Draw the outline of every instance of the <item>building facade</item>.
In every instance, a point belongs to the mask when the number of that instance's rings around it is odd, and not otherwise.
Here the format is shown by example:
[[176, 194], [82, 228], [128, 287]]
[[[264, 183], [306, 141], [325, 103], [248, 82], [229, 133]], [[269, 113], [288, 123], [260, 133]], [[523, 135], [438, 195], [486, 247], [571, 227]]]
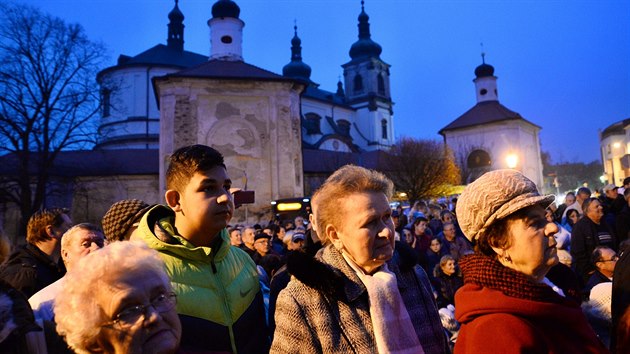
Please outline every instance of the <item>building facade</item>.
[[623, 185], [623, 180], [630, 175], [630, 118], [611, 124], [603, 130], [599, 132], [600, 148], [604, 173], [602, 182], [605, 184], [614, 184], [619, 186]]
[[539, 189], [543, 187], [543, 177], [539, 133], [541, 128], [525, 119], [519, 114], [502, 105], [498, 98], [497, 78], [494, 74], [494, 69], [491, 65], [486, 64], [482, 55], [483, 63], [475, 69], [475, 77], [474, 81], [477, 104], [438, 132], [444, 137], [445, 143], [450, 149], [462, 173], [463, 185], [473, 181], [484, 173], [492, 170], [506, 168], [513, 168], [518, 170], [535, 182]]

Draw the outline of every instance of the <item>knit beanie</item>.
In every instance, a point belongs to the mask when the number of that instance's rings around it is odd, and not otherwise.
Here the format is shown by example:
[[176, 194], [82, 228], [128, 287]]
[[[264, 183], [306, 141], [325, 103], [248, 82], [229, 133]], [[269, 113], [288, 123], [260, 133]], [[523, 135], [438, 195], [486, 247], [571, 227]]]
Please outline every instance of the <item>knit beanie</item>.
[[135, 199], [125, 199], [113, 204], [103, 217], [101, 222], [105, 236], [108, 242], [122, 241], [125, 235], [132, 225], [143, 216], [145, 212], [149, 210], [152, 206], [141, 200]]

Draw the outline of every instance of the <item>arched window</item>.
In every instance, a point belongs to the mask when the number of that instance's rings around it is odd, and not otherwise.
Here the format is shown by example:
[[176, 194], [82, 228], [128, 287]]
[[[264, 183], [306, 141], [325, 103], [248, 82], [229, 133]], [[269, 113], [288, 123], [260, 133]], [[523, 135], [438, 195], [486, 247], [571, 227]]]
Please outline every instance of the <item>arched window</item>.
[[383, 75], [384, 74], [380, 73], [377, 76], [377, 85], [378, 93], [382, 95], [385, 95], [385, 85]]
[[467, 166], [469, 169], [480, 168], [491, 166], [491, 160], [489, 155], [486, 151], [478, 149], [471, 152], [468, 157], [467, 162]]
[[386, 119], [382, 119], [381, 123], [382, 133], [382, 139], [388, 139], [387, 122], [387, 120]]
[[360, 74], [357, 74], [354, 78], [354, 83], [353, 81], [354, 87], [354, 92], [357, 93], [363, 91], [363, 82], [362, 78]]
[[338, 131], [340, 135], [345, 136], [350, 136], [350, 131], [351, 123], [347, 120], [343, 119], [339, 119], [336, 123], [337, 123]]
[[320, 125], [321, 118], [322, 117], [317, 114], [313, 113], [306, 113], [305, 116], [304, 123], [304, 127], [306, 130], [306, 134], [321, 134], [321, 130]]

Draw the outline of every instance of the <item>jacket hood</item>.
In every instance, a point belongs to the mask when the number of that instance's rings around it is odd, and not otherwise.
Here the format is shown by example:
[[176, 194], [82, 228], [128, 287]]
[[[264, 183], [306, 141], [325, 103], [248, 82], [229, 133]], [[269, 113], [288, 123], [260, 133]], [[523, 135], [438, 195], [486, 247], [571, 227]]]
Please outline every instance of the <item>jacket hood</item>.
[[175, 214], [173, 210], [166, 206], [160, 205], [156, 205], [147, 212], [142, 218], [138, 227], [139, 229], [140, 238], [151, 248], [160, 252], [170, 253], [174, 255], [193, 260], [203, 262], [220, 261], [227, 255], [230, 247], [229, 236], [226, 229], [222, 230], [214, 242], [212, 247], [199, 246], [195, 246], [181, 236], [177, 234], [174, 226]]

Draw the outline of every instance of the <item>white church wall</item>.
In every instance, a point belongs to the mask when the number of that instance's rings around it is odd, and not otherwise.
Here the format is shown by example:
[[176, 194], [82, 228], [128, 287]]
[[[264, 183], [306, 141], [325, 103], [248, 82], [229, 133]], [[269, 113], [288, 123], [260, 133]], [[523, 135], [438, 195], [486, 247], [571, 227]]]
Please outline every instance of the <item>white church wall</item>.
[[508, 168], [507, 157], [511, 154], [518, 156], [518, 162], [516, 168], [533, 181], [541, 188], [543, 186], [542, 169], [538, 136], [538, 128], [524, 122], [507, 121], [446, 132], [446, 143], [452, 150], [458, 162], [465, 162], [468, 156], [473, 150], [480, 149], [488, 153], [492, 161], [491, 169], [497, 169]]
[[[270, 200], [303, 196], [303, 174], [300, 131], [299, 90], [290, 82], [277, 82], [183, 79], [173, 79], [168, 82], [160, 83], [161, 110], [160, 155], [166, 157], [179, 147], [198, 143], [212, 146], [225, 155], [225, 162], [234, 187], [244, 188], [246, 181], [248, 189], [256, 191], [256, 203], [236, 211], [234, 222], [253, 222], [268, 221], [270, 216]], [[165, 160], [160, 165], [160, 183], [163, 191]]]

